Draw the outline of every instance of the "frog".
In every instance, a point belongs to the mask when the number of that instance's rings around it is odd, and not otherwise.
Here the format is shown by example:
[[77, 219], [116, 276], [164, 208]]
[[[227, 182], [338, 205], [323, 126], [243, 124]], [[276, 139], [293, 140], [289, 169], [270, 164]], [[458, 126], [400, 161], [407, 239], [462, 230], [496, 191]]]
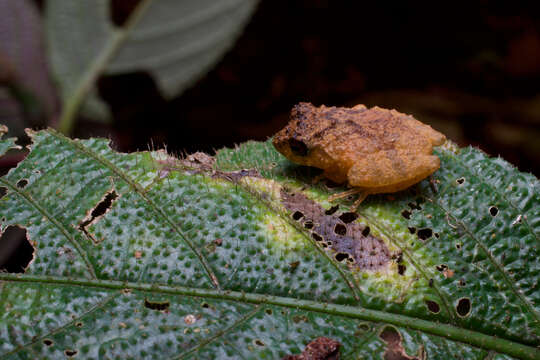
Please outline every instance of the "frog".
[[351, 107], [322, 106], [317, 107], [308, 102], [300, 102], [291, 109], [289, 123], [274, 135], [272, 142], [276, 150], [295, 163], [324, 170], [321, 176], [335, 183], [347, 185], [350, 189], [339, 194], [335, 194], [328, 199], [332, 201], [352, 195], [359, 194], [357, 201], [353, 205], [353, 211], [369, 194], [394, 193], [406, 189], [426, 178], [439, 169], [441, 160], [433, 153], [433, 148], [446, 142], [446, 136], [409, 115], [401, 113], [394, 109], [387, 109], [376, 106], [369, 108], [362, 104]]

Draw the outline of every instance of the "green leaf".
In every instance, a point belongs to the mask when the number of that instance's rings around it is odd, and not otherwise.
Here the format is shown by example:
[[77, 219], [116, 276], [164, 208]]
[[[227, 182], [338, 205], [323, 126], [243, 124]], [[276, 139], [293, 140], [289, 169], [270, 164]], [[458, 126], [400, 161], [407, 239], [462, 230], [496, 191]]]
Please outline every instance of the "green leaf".
[[110, 0], [77, 1], [51, 0], [46, 3], [46, 22], [52, 69], [61, 89], [64, 106], [60, 127], [63, 132], [69, 132], [74, 114], [90, 92], [83, 109], [87, 114], [95, 116], [106, 115], [105, 108], [95, 92], [90, 93], [98, 76], [102, 74], [112, 75], [137, 71], [148, 71], [156, 81], [158, 87], [166, 98], [172, 98], [190, 86], [215, 64], [234, 42], [257, 5], [257, 0], [182, 0], [142, 0], [122, 26], [117, 28], [111, 21]]
[[[359, 207], [357, 218], [347, 212], [349, 201], [342, 201], [337, 211], [327, 200], [329, 194], [343, 190], [312, 183], [316, 170], [294, 165], [277, 153], [269, 142], [248, 142], [236, 148], [219, 150], [214, 162], [198, 155], [179, 161], [160, 151], [125, 154], [112, 151], [104, 139], [72, 140], [51, 130], [32, 133], [33, 145], [27, 158], [0, 180], [7, 193], [0, 200], [1, 231], [12, 224], [25, 228], [35, 253], [24, 274], [0, 273], [0, 357], [9, 359], [77, 357], [86, 358], [113, 358], [274, 359], [301, 353], [308, 343], [321, 336], [340, 342], [341, 359], [405, 356], [431, 359], [540, 358], [538, 233], [540, 229], [540, 184], [532, 175], [521, 173], [501, 159], [491, 159], [477, 149], [437, 148], [442, 167], [431, 178], [402, 193], [370, 197]], [[14, 146], [12, 140], [2, 140], [0, 147]]]

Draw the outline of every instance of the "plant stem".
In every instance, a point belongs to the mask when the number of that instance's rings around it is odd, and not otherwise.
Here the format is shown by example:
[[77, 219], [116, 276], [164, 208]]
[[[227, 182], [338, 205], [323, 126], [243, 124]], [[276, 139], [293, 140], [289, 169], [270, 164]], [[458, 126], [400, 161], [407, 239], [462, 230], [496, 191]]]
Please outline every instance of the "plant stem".
[[176, 286], [103, 280], [74, 279], [29, 275], [18, 275], [6, 273], [0, 273], [0, 281], [13, 282], [40, 283], [50, 285], [82, 286], [88, 288], [95, 288], [117, 290], [127, 289], [154, 293], [202, 297], [236, 301], [245, 303], [260, 304], [268, 304], [352, 318], [385, 323], [420, 331], [488, 350], [493, 350], [497, 352], [523, 359], [540, 359], [540, 349], [530, 346], [478, 332], [450, 325], [397, 314], [353, 306], [326, 303], [308, 300], [260, 294]]
[[114, 30], [110, 39], [85, 72], [81, 77], [74, 91], [64, 104], [61, 113], [58, 126], [58, 130], [67, 135], [70, 134], [73, 128], [76, 114], [85, 97], [95, 84], [97, 78], [105, 69], [125, 40], [126, 40], [132, 29], [142, 17], [153, 0], [143, 0], [133, 11], [126, 22], [124, 27]]

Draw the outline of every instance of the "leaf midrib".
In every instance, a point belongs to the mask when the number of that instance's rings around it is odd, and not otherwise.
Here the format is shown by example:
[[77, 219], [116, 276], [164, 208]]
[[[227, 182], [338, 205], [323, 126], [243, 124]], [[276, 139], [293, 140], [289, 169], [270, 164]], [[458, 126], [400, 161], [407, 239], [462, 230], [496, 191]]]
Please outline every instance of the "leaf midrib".
[[131, 290], [148, 292], [160, 295], [174, 295], [210, 298], [249, 304], [268, 304], [290, 308], [370, 321], [386, 323], [419, 331], [487, 350], [492, 350], [522, 359], [540, 359], [540, 349], [510, 340], [487, 335], [477, 331], [461, 328], [454, 326], [398, 314], [352, 306], [326, 303], [316, 301], [254, 293], [250, 293], [215, 289], [210, 289], [142, 283], [125, 282], [112, 280], [95, 280], [27, 275], [16, 275], [8, 273], [0, 273], [0, 281], [11, 283], [45, 284], [51, 286], [80, 286], [86, 288], [117, 290]]

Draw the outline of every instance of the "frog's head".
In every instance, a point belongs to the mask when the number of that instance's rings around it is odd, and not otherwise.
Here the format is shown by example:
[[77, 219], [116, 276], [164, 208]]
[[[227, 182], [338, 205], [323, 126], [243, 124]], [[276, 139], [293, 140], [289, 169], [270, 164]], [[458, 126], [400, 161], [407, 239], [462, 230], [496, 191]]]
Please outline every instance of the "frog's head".
[[291, 161], [301, 164], [307, 165], [308, 160], [310, 153], [313, 135], [317, 130], [317, 122], [314, 118], [314, 112], [317, 108], [310, 103], [303, 102], [294, 106], [291, 111], [289, 123], [283, 129], [276, 133], [273, 139], [273, 144], [276, 149]]

